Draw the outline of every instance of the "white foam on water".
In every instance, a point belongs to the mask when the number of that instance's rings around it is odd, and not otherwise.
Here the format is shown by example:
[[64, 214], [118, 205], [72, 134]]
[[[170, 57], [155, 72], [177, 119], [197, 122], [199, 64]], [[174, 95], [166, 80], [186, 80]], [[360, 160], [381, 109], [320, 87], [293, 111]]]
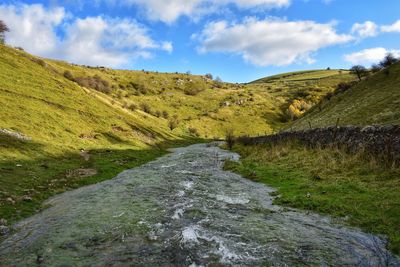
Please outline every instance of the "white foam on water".
[[233, 261], [242, 259], [242, 257], [241, 257], [227, 248], [223, 243], [224, 242], [219, 241], [218, 253], [221, 257], [220, 263], [230, 263]]
[[232, 197], [224, 195], [217, 195], [216, 198], [219, 201], [226, 202], [224, 203], [231, 204], [246, 204], [250, 202], [250, 200], [242, 196], [236, 197]]
[[180, 219], [183, 215], [184, 211], [183, 209], [177, 209], [176, 211], [175, 209], [174, 216], [173, 214], [172, 219], [176, 220]]
[[220, 262], [220, 263], [225, 264], [230, 264], [236, 261], [244, 259], [245, 257], [239, 255], [234, 252], [225, 245], [222, 239], [214, 235], [210, 237], [207, 237], [203, 236], [201, 237], [209, 242], [214, 242], [218, 244], [217, 249], [213, 252], [216, 254], [220, 256], [221, 257]]
[[179, 170], [177, 171], [176, 172], [176, 173], [185, 174], [195, 174], [193, 172], [186, 170]]
[[162, 165], [159, 167], [164, 168], [170, 168], [175, 166], [178, 164], [171, 164], [169, 165]]
[[179, 184], [181, 185], [186, 189], [188, 190], [192, 188], [194, 184], [194, 182], [192, 181], [184, 181]]
[[193, 226], [193, 225], [184, 228], [181, 234], [182, 238], [181, 239], [181, 243], [188, 245], [196, 244], [199, 242], [198, 239], [199, 236], [198, 233], [199, 230], [197, 226]]
[[176, 195], [179, 197], [183, 197], [185, 195], [185, 191], [181, 190], [179, 190]]

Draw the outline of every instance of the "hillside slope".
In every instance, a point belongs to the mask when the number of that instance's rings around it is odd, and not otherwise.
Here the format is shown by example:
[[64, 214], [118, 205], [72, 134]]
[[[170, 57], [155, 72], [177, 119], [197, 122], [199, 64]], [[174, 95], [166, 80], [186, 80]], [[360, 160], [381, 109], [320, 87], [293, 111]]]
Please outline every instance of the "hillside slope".
[[[166, 153], [166, 148], [172, 145], [198, 141], [198, 137], [205, 139], [224, 136], [227, 130], [234, 130], [235, 135], [256, 135], [273, 133], [286, 125], [285, 110], [294, 99], [312, 97], [314, 102], [331, 90], [334, 84], [349, 78], [345, 73], [335, 82], [329, 82], [329, 86], [323, 85], [327, 78], [324, 72], [312, 91], [307, 85], [311, 81], [306, 81], [299, 94], [299, 83], [287, 81], [283, 78], [272, 85], [268, 83], [234, 84], [215, 81], [206, 76], [138, 71], [114, 70], [102, 67], [80, 66], [59, 61], [39, 58], [14, 48], [0, 45], [0, 142], [0, 218], [15, 220], [30, 214], [39, 208], [42, 201], [52, 195], [66, 190], [112, 178], [120, 171], [137, 166]], [[319, 77], [315, 72], [312, 80]]]
[[294, 129], [302, 129], [309, 128], [309, 121], [313, 127], [321, 127], [335, 125], [339, 118], [339, 125], [358, 125], [381, 124], [400, 124], [400, 64], [398, 63], [385, 70], [381, 71], [371, 76], [344, 92], [336, 94], [329, 100], [322, 102], [319, 107], [315, 106], [301, 118], [290, 126]]

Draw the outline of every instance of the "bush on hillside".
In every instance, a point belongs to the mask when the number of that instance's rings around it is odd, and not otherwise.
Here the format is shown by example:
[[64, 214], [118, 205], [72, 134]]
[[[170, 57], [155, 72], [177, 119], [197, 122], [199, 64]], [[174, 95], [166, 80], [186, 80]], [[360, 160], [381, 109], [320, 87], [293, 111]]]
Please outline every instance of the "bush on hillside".
[[336, 93], [342, 92], [346, 91], [356, 84], [355, 82], [343, 82], [338, 84], [336, 89], [335, 92]]
[[108, 81], [102, 79], [100, 76], [96, 75], [92, 77], [78, 77], [74, 79], [80, 86], [97, 90], [97, 91], [108, 94], [111, 93], [111, 89], [109, 85]]
[[137, 105], [133, 103], [132, 103], [128, 105], [127, 108], [128, 109], [132, 111], [135, 111], [137, 109]]
[[141, 103], [140, 106], [141, 110], [146, 113], [151, 114], [151, 108], [149, 104], [145, 103]]
[[147, 87], [142, 83], [130, 82], [131, 87], [138, 92], [144, 95], [148, 94], [149, 91]]
[[388, 53], [385, 57], [379, 64], [380, 67], [382, 68], [386, 68], [400, 61], [400, 59], [396, 58], [392, 53]]
[[168, 127], [169, 127], [171, 131], [178, 127], [179, 123], [178, 121], [174, 119], [170, 119], [168, 123]]
[[75, 81], [73, 76], [71, 72], [68, 70], [66, 70], [63, 75], [66, 79], [73, 81]]
[[372, 73], [376, 73], [382, 70], [382, 69], [381, 65], [377, 64], [373, 64], [371, 67], [371, 71]]
[[189, 127], [188, 130], [190, 135], [197, 137], [201, 136], [200, 135], [197, 129], [193, 127]]
[[9, 29], [5, 23], [1, 20], [0, 21], [0, 44], [4, 44], [5, 40], [5, 33], [10, 31], [9, 30]]
[[298, 118], [312, 107], [312, 105], [303, 100], [298, 100], [296, 99], [290, 104], [287, 110], [287, 114], [291, 120], [295, 120], [298, 119]]
[[205, 84], [201, 82], [196, 82], [192, 81], [185, 84], [184, 93], [187, 95], [194, 96], [201, 92], [205, 90], [206, 88]]
[[162, 113], [162, 117], [165, 119], [168, 119], [169, 117], [169, 113], [168, 112], [164, 110]]

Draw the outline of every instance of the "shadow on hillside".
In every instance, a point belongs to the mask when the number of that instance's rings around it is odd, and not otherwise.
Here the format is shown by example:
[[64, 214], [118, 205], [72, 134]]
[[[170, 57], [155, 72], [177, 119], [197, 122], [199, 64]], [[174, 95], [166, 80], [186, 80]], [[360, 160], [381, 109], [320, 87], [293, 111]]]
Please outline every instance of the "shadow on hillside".
[[21, 149], [34, 150], [38, 150], [44, 147], [43, 144], [29, 140], [26, 140], [20, 139], [14, 136], [3, 134], [0, 133], [0, 149], [4, 148], [7, 149]]

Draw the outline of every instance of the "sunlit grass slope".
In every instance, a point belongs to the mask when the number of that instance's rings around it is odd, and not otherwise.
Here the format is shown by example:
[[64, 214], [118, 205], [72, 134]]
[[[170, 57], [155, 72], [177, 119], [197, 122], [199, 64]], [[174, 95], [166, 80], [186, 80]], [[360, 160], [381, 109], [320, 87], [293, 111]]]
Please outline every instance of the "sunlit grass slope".
[[335, 125], [339, 118], [339, 125], [358, 125], [381, 124], [400, 124], [400, 64], [398, 63], [369, 77], [348, 90], [333, 96], [330, 100], [323, 101], [320, 105], [313, 108], [297, 121], [293, 123], [293, 129], [300, 129], [308, 128], [310, 122], [313, 127], [318, 127]]

